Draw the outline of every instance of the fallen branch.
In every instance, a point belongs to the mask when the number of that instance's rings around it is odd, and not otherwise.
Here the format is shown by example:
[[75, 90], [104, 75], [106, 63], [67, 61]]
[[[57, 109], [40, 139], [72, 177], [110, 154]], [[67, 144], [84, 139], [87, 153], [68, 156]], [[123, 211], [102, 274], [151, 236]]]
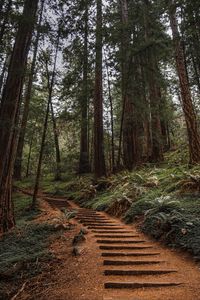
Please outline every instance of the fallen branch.
[[27, 283], [27, 281], [22, 285], [21, 289], [17, 292], [17, 294], [12, 297], [11, 300], [13, 300], [17, 299], [17, 298], [23, 291], [24, 290]]

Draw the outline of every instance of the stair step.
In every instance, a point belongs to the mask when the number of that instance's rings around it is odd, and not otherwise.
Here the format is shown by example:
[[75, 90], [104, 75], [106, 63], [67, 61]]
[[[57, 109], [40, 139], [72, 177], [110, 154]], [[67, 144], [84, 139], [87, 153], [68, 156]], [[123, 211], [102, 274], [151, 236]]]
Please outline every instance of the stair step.
[[177, 271], [175, 270], [105, 270], [104, 273], [104, 275], [109, 276], [131, 276], [148, 275], [159, 275], [173, 273], [177, 273]]
[[114, 266], [114, 265], [118, 266], [129, 265], [143, 265], [156, 264], [163, 263], [163, 261], [138, 261], [140, 260], [132, 261], [125, 261], [119, 260], [121, 261], [104, 260], [104, 263], [102, 264], [107, 265]]
[[129, 250], [134, 249], [136, 250], [153, 249], [153, 246], [99, 246], [99, 249], [104, 250]]
[[130, 244], [139, 243], [143, 243], [146, 241], [144, 240], [97, 240], [97, 243], [106, 244]]
[[95, 237], [100, 238], [115, 238], [117, 239], [120, 238], [118, 239], [123, 238], [132, 238], [139, 237], [139, 235], [95, 235]]
[[106, 218], [98, 217], [82, 217], [79, 216], [75, 218], [83, 221], [108, 221], [109, 223], [110, 220]]
[[115, 234], [119, 234], [126, 233], [124, 234], [131, 233], [135, 233], [132, 231], [123, 231], [119, 229], [120, 230], [113, 230], [113, 228], [110, 230], [100, 230], [102, 229], [98, 230], [92, 230], [93, 233], [98, 233], [103, 234], [104, 233]]
[[116, 224], [116, 223], [108, 221], [100, 220], [94, 220], [88, 221], [79, 219], [81, 220], [78, 222], [87, 224], [91, 225], [89, 224], [101, 224], [99, 225], [103, 224], [101, 225], [107, 224], [111, 225], [111, 226]]
[[161, 254], [159, 253], [141, 253], [139, 252], [135, 253], [137, 252], [133, 253], [126, 253], [122, 252], [122, 253], [119, 252], [115, 253], [116, 252], [111, 253], [113, 252], [109, 253], [105, 252], [101, 254], [101, 256], [106, 257], [121, 257], [119, 256], [127, 257], [125, 256], [129, 257], [134, 256], [132, 257], [147, 256], [156, 256]]
[[123, 282], [108, 282], [104, 284], [104, 287], [107, 289], [130, 289], [147, 288], [166, 287], [178, 286], [182, 284], [183, 283], [169, 282]]
[[114, 230], [112, 229], [118, 230], [119, 229], [123, 229], [123, 227], [120, 227], [116, 226], [116, 227], [112, 225], [106, 225], [108, 226], [104, 225], [97, 225], [99, 224], [95, 225], [90, 225], [92, 224], [88, 225], [88, 229], [97, 229], [112, 230], [110, 229]]

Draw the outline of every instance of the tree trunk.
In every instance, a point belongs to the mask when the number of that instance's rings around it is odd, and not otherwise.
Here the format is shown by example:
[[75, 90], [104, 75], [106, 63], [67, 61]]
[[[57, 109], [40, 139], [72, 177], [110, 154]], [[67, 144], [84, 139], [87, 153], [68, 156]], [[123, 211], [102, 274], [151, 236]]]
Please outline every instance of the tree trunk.
[[189, 145], [189, 157], [190, 155], [189, 164], [196, 164], [200, 162], [200, 138], [197, 123], [196, 116], [192, 101], [191, 93], [190, 89], [186, 70], [184, 60], [184, 55], [183, 50], [181, 44], [180, 37], [176, 15], [176, 6], [173, 0], [169, 0], [169, 14], [171, 27], [173, 35], [175, 54], [177, 72], [179, 77], [181, 93], [182, 98], [183, 112], [184, 112], [187, 129]]
[[33, 132], [30, 140], [29, 149], [28, 158], [27, 162], [26, 175], [25, 177], [27, 178], [29, 177], [30, 165], [32, 150], [33, 143], [34, 137], [34, 130]]
[[134, 121], [135, 115], [135, 110], [133, 100], [128, 92], [129, 88], [129, 80], [130, 72], [132, 61], [130, 54], [130, 34], [128, 26], [129, 26], [128, 21], [128, 5], [127, 0], [119, 1], [119, 6], [123, 25], [122, 30], [121, 53], [121, 61], [122, 61], [121, 65], [122, 72], [121, 70], [122, 84], [122, 100], [123, 105], [122, 112], [120, 134], [119, 146], [118, 159], [118, 168], [120, 164], [122, 143], [123, 141], [123, 157], [124, 165], [127, 169], [131, 170], [136, 163], [138, 158], [137, 155], [137, 130], [136, 125]]
[[88, 4], [86, 0], [85, 3], [85, 14], [84, 18], [85, 26], [84, 43], [83, 74], [83, 85], [81, 99], [81, 111], [82, 115], [81, 122], [81, 131], [80, 150], [79, 172], [81, 174], [92, 172], [91, 171], [91, 167], [89, 162], [89, 158], [88, 137]]
[[38, 48], [40, 37], [40, 28], [42, 21], [44, 6], [44, 4], [45, 0], [41, 0], [41, 10], [38, 24], [38, 28], [35, 42], [33, 56], [29, 77], [24, 103], [24, 107], [22, 119], [21, 126], [20, 134], [18, 144], [16, 162], [15, 160], [14, 174], [14, 178], [17, 180], [21, 180], [22, 176], [22, 160], [24, 144], [25, 135], [29, 112], [30, 103], [32, 95], [32, 89], [35, 72], [36, 62], [37, 58]]
[[110, 106], [110, 111], [111, 129], [111, 163], [112, 161], [111, 167], [111, 171], [113, 172], [115, 168], [115, 154], [114, 137], [114, 121], [113, 106], [113, 102], [111, 90], [111, 83], [110, 79], [108, 63], [107, 62], [107, 57], [106, 60], [106, 68], [107, 72], [108, 90], [108, 94]]
[[56, 159], [56, 169], [55, 180], [57, 181], [61, 180], [61, 158], [60, 151], [59, 140], [57, 126], [55, 117], [54, 112], [53, 104], [51, 98], [50, 106], [51, 104], [51, 113], [53, 125], [54, 139], [55, 143]]
[[96, 34], [96, 57], [95, 80], [95, 86], [94, 109], [94, 172], [96, 178], [107, 175], [106, 174], [105, 160], [104, 153], [103, 128], [103, 98], [102, 75], [102, 0], [97, 0], [97, 11]]
[[[48, 67], [48, 61], [44, 62], [46, 63], [47, 79], [48, 88], [49, 92], [46, 110], [45, 118], [44, 122], [43, 129], [41, 144], [40, 150], [38, 163], [34, 190], [32, 202], [32, 208], [35, 209], [37, 204], [37, 198], [39, 187], [41, 172], [43, 156], [45, 144], [47, 128], [48, 127], [48, 123], [50, 108], [52, 100], [52, 96], [54, 84], [55, 80], [56, 68], [58, 53], [60, 37], [60, 28], [59, 30], [57, 40], [55, 58], [54, 65], [51, 80], [50, 79]], [[56, 167], [59, 168], [59, 166]]]
[[[149, 94], [151, 119], [151, 124], [152, 146], [150, 160], [153, 162], [159, 162], [164, 159], [163, 155], [162, 134], [161, 130], [160, 113], [161, 94], [159, 85], [158, 80], [159, 72], [157, 60], [156, 55], [156, 50], [154, 45], [147, 48], [146, 52], [147, 74], [147, 78], [149, 90]], [[150, 13], [151, 6], [149, 0], [144, 0], [144, 21], [145, 39], [148, 44], [154, 37], [154, 34], [151, 28], [151, 24], [149, 20], [151, 18]]]
[[38, 0], [26, 0], [24, 6], [23, 14], [20, 19], [18, 32], [17, 33], [11, 60], [8, 72], [8, 76], [3, 93], [0, 114], [0, 233], [4, 232], [13, 227], [15, 223], [14, 218], [13, 206], [11, 194], [12, 188], [12, 178], [13, 168], [16, 152], [15, 154], [16, 146], [16, 128], [18, 124], [18, 116], [20, 105], [20, 98], [25, 69], [25, 66], [30, 45], [35, 22], [36, 11], [37, 11]]

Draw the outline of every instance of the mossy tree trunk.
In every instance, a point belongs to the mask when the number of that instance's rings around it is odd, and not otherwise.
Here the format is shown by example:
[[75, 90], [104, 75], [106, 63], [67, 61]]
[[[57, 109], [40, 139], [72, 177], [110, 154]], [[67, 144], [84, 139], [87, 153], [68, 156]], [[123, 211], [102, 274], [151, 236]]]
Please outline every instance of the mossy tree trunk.
[[172, 32], [173, 36], [174, 44], [175, 56], [177, 72], [179, 77], [182, 101], [183, 110], [185, 118], [187, 129], [189, 145], [189, 157], [190, 155], [189, 164], [200, 164], [200, 137], [197, 124], [197, 120], [196, 115], [192, 101], [192, 99], [185, 63], [184, 56], [184, 52], [182, 47], [181, 42], [176, 14], [176, 2], [173, 0], [168, 0], [169, 10], [169, 15]]
[[12, 177], [16, 152], [17, 137], [16, 128], [18, 125], [19, 110], [21, 102], [20, 96], [26, 67], [26, 63], [31, 41], [33, 31], [36, 17], [36, 13], [38, 4], [38, 0], [26, 0], [24, 4], [24, 10], [19, 22], [19, 26], [8, 71], [8, 77], [3, 92], [0, 113], [0, 233], [7, 231], [15, 225], [12, 197]]
[[97, 9], [96, 32], [96, 57], [95, 64], [96, 62], [95, 71], [95, 84], [94, 107], [94, 169], [95, 177], [98, 178], [106, 175], [106, 170], [104, 152], [104, 137], [103, 131], [104, 133], [103, 126], [103, 98], [102, 75], [102, 42], [103, 44], [102, 35], [102, 0], [97, 0]]
[[88, 104], [89, 99], [88, 90], [88, 54], [89, 56], [88, 49], [88, 0], [85, 0], [85, 5], [84, 24], [85, 28], [84, 29], [84, 43], [83, 64], [83, 82], [81, 100], [81, 128], [80, 149], [79, 171], [80, 174], [89, 173], [91, 170], [91, 168], [89, 160], [89, 146], [88, 139], [89, 141], [88, 132]]
[[17, 151], [17, 155], [15, 163], [14, 172], [14, 178], [17, 180], [21, 180], [22, 176], [22, 160], [24, 144], [26, 129], [28, 119], [30, 103], [32, 95], [32, 89], [35, 72], [39, 42], [40, 38], [40, 29], [42, 21], [44, 6], [44, 4], [45, 0], [41, 1], [40, 15], [38, 24], [38, 28], [34, 46], [33, 58], [32, 61], [30, 73], [29, 75], [27, 87], [25, 95], [24, 103], [24, 107], [21, 125], [21, 127], [18, 144]]

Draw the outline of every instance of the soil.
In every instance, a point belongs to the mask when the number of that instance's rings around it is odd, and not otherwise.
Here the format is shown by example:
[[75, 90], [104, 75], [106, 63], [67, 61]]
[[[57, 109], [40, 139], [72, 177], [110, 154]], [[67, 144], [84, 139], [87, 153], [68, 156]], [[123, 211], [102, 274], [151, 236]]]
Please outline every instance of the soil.
[[[143, 275], [139, 277], [135, 276], [124, 277], [116, 276], [104, 276], [104, 269], [112, 270], [117, 268], [113, 266], [108, 267], [103, 265], [103, 261], [105, 258], [101, 256], [102, 250], [100, 250], [93, 232], [87, 228], [88, 233], [85, 235], [86, 241], [81, 244], [81, 253], [79, 257], [72, 254], [73, 248], [72, 243], [74, 236], [78, 234], [83, 226], [76, 220], [71, 221], [73, 225], [71, 230], [63, 232], [62, 236], [55, 241], [51, 246], [51, 252], [55, 255], [56, 259], [51, 264], [50, 268], [48, 268], [41, 274], [28, 282], [23, 290], [16, 299], [25, 300], [33, 299], [42, 300], [137, 300], [141, 299], [150, 300], [196, 300], [200, 299], [200, 290], [199, 286], [200, 278], [200, 272], [199, 265], [193, 261], [189, 255], [180, 251], [169, 249], [157, 242], [151, 240], [140, 232], [134, 225], [129, 226], [122, 223], [119, 219], [109, 216], [103, 212], [99, 214], [116, 223], [120, 223], [124, 230], [130, 230], [134, 233], [138, 234], [140, 239], [144, 239], [147, 245], [152, 245], [155, 251], [160, 253], [159, 260], [163, 261], [162, 266], [163, 269], [175, 269], [178, 273], [161, 275], [155, 275], [151, 277], [151, 281], [158, 282], [178, 282], [182, 285], [174, 287], [150, 288], [128, 289], [104, 289], [105, 282], [147, 282], [149, 277]], [[50, 208], [49, 205], [43, 205], [43, 209], [49, 211], [39, 219], [42, 222], [61, 213], [54, 206]], [[129, 266], [123, 267], [120, 266], [116, 269], [124, 269], [128, 270], [133, 268]], [[153, 269], [157, 270], [158, 267], [146, 266], [144, 270]], [[76, 205], [70, 202], [71, 208], [77, 208]], [[141, 270], [145, 267], [141, 266], [135, 268]]]

